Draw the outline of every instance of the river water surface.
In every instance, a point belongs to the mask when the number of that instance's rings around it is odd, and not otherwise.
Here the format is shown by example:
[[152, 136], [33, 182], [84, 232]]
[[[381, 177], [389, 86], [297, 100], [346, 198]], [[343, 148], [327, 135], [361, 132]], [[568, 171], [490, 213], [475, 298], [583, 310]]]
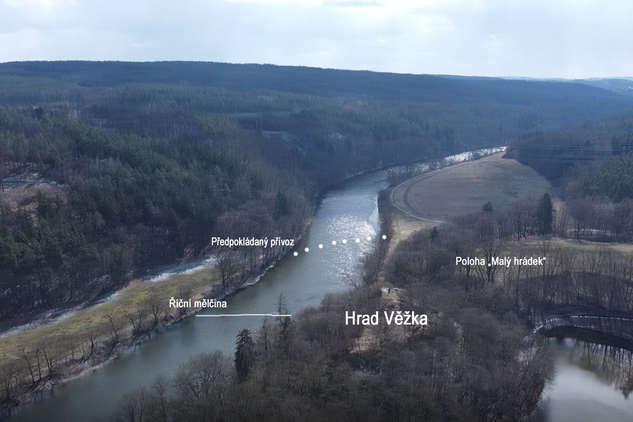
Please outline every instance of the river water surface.
[[[269, 313], [277, 311], [278, 297], [282, 294], [290, 312], [295, 313], [303, 308], [318, 305], [325, 294], [349, 288], [341, 274], [354, 271], [361, 257], [370, 250], [372, 244], [367, 238], [376, 236], [379, 224], [377, 204], [377, 193], [388, 186], [388, 171], [378, 171], [351, 179], [328, 191], [323, 197], [307, 230], [298, 245], [299, 257], [289, 254], [265, 274], [259, 282], [228, 297], [226, 309], [207, 311], [207, 313]], [[167, 330], [138, 348], [107, 364], [92, 373], [58, 386], [33, 403], [19, 407], [9, 421], [56, 422], [104, 420], [111, 414], [124, 394], [149, 383], [158, 376], [168, 376], [174, 373], [181, 364], [196, 354], [218, 350], [232, 354], [236, 334], [243, 328], [256, 329], [261, 326], [262, 318], [252, 317], [199, 318], [192, 317], [171, 326]], [[318, 244], [324, 244], [323, 249], [319, 249]], [[303, 250], [307, 247], [311, 250], [307, 253]], [[338, 241], [334, 247], [331, 241]], [[357, 244], [355, 238], [362, 239]]]
[[579, 422], [588, 421], [611, 422], [633, 422], [633, 397], [629, 396], [633, 389], [633, 353], [623, 349], [568, 338], [559, 340], [549, 339], [550, 346], [553, 350], [555, 358], [555, 373], [553, 383], [544, 393], [538, 408], [530, 420], [538, 422]]
[[[370, 250], [372, 244], [365, 239], [376, 236], [379, 224], [377, 202], [378, 192], [387, 187], [392, 170], [382, 170], [355, 177], [327, 191], [317, 209], [311, 223], [296, 249], [300, 256], [289, 254], [263, 276], [259, 283], [238, 292], [227, 298], [227, 308], [219, 311], [214, 310], [207, 313], [270, 313], [276, 311], [279, 296], [283, 295], [290, 312], [294, 313], [306, 307], [318, 305], [325, 294], [349, 288], [341, 275], [354, 271], [362, 256]], [[55, 422], [107, 420], [116, 408], [116, 403], [126, 394], [141, 386], [146, 385], [159, 376], [171, 376], [181, 364], [198, 354], [218, 350], [232, 354], [236, 334], [245, 327], [255, 331], [261, 324], [263, 319], [238, 317], [212, 318], [191, 317], [168, 328], [158, 336], [89, 374], [61, 385], [29, 404], [20, 407], [9, 420], [13, 422]], [[624, 399], [622, 394], [590, 370], [582, 369], [569, 358], [573, 346], [567, 341], [560, 344], [554, 344], [558, 352], [556, 381], [534, 416], [540, 421], [563, 422], [589, 420], [571, 417], [606, 408], [612, 413], [612, 418], [589, 419], [607, 422], [633, 419], [633, 408], [630, 401]], [[466, 160], [472, 155], [466, 153], [448, 157], [452, 163]], [[429, 168], [424, 164], [420, 164], [414, 169], [417, 173]]]

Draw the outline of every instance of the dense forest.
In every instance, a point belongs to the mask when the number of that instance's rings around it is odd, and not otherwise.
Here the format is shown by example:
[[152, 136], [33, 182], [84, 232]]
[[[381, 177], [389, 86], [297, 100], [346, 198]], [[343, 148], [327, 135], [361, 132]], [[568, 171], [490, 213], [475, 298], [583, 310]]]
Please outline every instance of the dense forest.
[[[280, 421], [405, 421], [409, 420], [494, 421], [518, 420], [532, 411], [551, 375], [551, 363], [540, 339], [530, 337], [525, 314], [511, 295], [512, 291], [478, 268], [467, 273], [454, 265], [455, 256], [464, 253], [484, 253], [490, 244], [499, 245], [504, 241], [499, 226], [507, 214], [495, 211], [483, 211], [446, 226], [419, 232], [401, 242], [389, 256], [379, 247], [364, 260], [352, 290], [342, 294], [326, 296], [319, 307], [304, 310], [295, 317], [266, 323], [255, 333], [245, 330], [238, 334], [233, 359], [220, 353], [202, 355], [184, 364], [173, 378], [160, 380], [125, 396], [112, 420], [117, 422], [146, 421], [209, 420]], [[375, 326], [346, 326], [344, 314], [351, 309], [361, 314], [394, 310], [429, 315], [429, 326], [399, 327], [382, 322]], [[285, 306], [281, 297], [279, 313], [284, 312]], [[510, 230], [505, 236], [512, 238], [514, 232]]]
[[[27, 174], [27, 186], [5, 187], [0, 217], [0, 257], [2, 276], [2, 316], [25, 308], [48, 307], [61, 303], [81, 300], [123, 284], [134, 268], [183, 259], [208, 251], [209, 236], [238, 234], [298, 237], [310, 212], [305, 185], [266, 162], [243, 143], [222, 144], [211, 139], [198, 141], [186, 140], [176, 143], [161, 139], [108, 131], [50, 115], [37, 109], [29, 115], [2, 111], [4, 162], [7, 171]], [[44, 184], [45, 189], [29, 188], [29, 174], [36, 174], [56, 184]], [[260, 264], [268, 266], [270, 259]]]
[[[356, 173], [390, 164], [440, 156], [468, 149], [505, 144], [516, 137], [569, 124], [577, 124], [632, 107], [631, 99], [600, 89], [583, 85], [489, 79], [464, 79], [286, 67], [206, 63], [33, 62], [0, 64], [0, 319], [85, 301], [125, 284], [134, 273], [154, 265], [183, 260], [210, 253], [210, 235], [299, 237], [311, 213], [316, 194], [324, 187]], [[255, 274], [279, 257], [283, 250], [242, 261]]]
[[[626, 159], [615, 160], [633, 153], [633, 115], [626, 114], [616, 117], [611, 117], [600, 121], [569, 128], [544, 132], [537, 131], [529, 134], [520, 136], [517, 141], [508, 152], [508, 156], [532, 167], [550, 179], [561, 185], [565, 184], [565, 176], [576, 177], [569, 174], [572, 167], [596, 161], [608, 161], [608, 165], [613, 166], [612, 181], [617, 181], [626, 170]], [[603, 191], [616, 201], [623, 199], [625, 195], [631, 196], [631, 190], [627, 190], [622, 187], [616, 187], [616, 190], [610, 189]], [[587, 186], [587, 193], [595, 187]], [[594, 166], [592, 172], [598, 171], [598, 167]]]
[[566, 236], [573, 232], [573, 237], [609, 241], [629, 241], [633, 238], [631, 226], [633, 219], [633, 115], [625, 115], [573, 128], [531, 134], [520, 137], [517, 143], [508, 149], [507, 156], [532, 167], [554, 182], [565, 201], [561, 208], [559, 219], [560, 226], [559, 235]]
[[[630, 313], [633, 309], [633, 263], [627, 254], [601, 248], [578, 250], [563, 249], [548, 237], [557, 229], [553, 224], [559, 218], [547, 193], [540, 198], [523, 200], [499, 211], [486, 204], [479, 213], [461, 216], [441, 226], [417, 232], [399, 243], [389, 255], [384, 244], [365, 257], [349, 292], [326, 296], [319, 307], [306, 309], [294, 317], [265, 322], [257, 332], [244, 330], [237, 334], [233, 358], [218, 352], [199, 356], [183, 364], [172, 378], [158, 380], [125, 396], [111, 420], [116, 422], [201, 420], [288, 421], [402, 421], [407, 420], [518, 421], [531, 413], [552, 376], [552, 360], [542, 339], [532, 331], [553, 309], [590, 308], [595, 312]], [[361, 313], [397, 310], [429, 315], [429, 326], [396, 327], [381, 323], [375, 326], [346, 326], [344, 314], [351, 309]], [[456, 256], [479, 256], [488, 259], [506, 254], [547, 257], [544, 266], [455, 265]], [[383, 230], [389, 231], [388, 208], [382, 208]], [[517, 239], [543, 235], [533, 243], [517, 243]], [[279, 313], [287, 312], [282, 296], [279, 302]]]

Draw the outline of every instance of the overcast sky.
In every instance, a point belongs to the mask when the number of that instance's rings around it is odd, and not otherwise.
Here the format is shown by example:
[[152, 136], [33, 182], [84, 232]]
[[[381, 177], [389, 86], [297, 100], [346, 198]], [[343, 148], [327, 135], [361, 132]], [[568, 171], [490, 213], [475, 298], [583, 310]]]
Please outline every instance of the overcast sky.
[[244, 63], [266, 63], [413, 73], [501, 76], [560, 77], [569, 78], [615, 76], [633, 76], [633, 0], [623, 0], [0, 0], [0, 61], [77, 59], [150, 61], [159, 60], [190, 60]]

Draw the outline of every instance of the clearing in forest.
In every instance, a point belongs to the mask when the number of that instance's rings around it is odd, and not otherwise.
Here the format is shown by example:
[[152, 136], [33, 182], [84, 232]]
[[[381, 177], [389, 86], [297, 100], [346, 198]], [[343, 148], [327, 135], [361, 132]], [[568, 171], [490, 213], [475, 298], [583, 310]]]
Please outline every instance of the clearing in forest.
[[538, 197], [547, 192], [554, 197], [550, 183], [534, 170], [511, 159], [502, 159], [503, 153], [498, 153], [482, 159], [452, 166], [428, 173], [409, 180], [394, 188], [392, 199], [395, 206], [401, 211], [414, 218], [436, 222], [442, 222], [452, 217], [480, 211], [486, 202], [491, 202], [494, 209], [500, 209], [519, 199], [527, 197]]
[[405, 238], [414, 231], [440, 224], [453, 217], [480, 211], [485, 203], [490, 202], [495, 210], [502, 209], [518, 199], [529, 197], [539, 197], [547, 192], [555, 199], [551, 184], [534, 170], [512, 159], [502, 158], [504, 153], [500, 153], [478, 160], [459, 164], [421, 175], [404, 182], [393, 189], [391, 197], [393, 204], [398, 211], [394, 217], [394, 224], [396, 241]]

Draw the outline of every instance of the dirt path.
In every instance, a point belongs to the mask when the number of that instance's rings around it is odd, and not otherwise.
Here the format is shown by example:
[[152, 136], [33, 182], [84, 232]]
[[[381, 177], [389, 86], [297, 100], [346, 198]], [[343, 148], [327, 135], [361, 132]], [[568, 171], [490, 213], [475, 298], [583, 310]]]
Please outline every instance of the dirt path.
[[498, 153], [482, 159], [459, 164], [428, 173], [406, 181], [394, 188], [391, 196], [393, 205], [404, 214], [412, 218], [432, 223], [439, 224], [453, 217], [479, 211], [486, 202], [491, 202], [494, 209], [500, 209], [519, 199], [529, 197], [538, 197], [547, 192], [555, 196], [549, 182], [532, 169], [519, 163], [515, 160], [502, 158], [504, 153]]
[[502, 152], [478, 160], [465, 162], [420, 175], [404, 182], [392, 189], [390, 197], [394, 212], [393, 218], [394, 238], [393, 247], [416, 231], [437, 226], [454, 217], [480, 211], [486, 202], [491, 202], [494, 209], [500, 209], [519, 199], [529, 197], [538, 197], [547, 191], [554, 199], [555, 205], [560, 202], [556, 197], [549, 182], [532, 169], [512, 159], [504, 159]]

